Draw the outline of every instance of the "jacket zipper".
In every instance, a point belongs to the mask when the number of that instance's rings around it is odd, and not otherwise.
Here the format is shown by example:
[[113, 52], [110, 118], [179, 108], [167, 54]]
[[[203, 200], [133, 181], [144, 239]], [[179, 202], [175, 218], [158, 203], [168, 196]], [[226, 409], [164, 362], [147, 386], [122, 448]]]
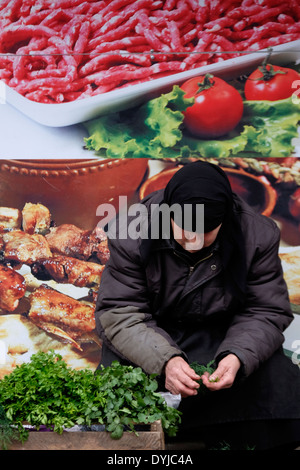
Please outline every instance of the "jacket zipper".
[[199, 264], [204, 261], [212, 257], [213, 256], [213, 252], [212, 252], [207, 256], [202, 259], [198, 260], [194, 265], [190, 265], [186, 259], [185, 259], [181, 256], [175, 251], [174, 250], [174, 254], [183, 261], [189, 266], [189, 270], [188, 279], [190, 278], [198, 264]]
[[[192, 265], [182, 256], [174, 251], [174, 253], [175, 255], [189, 266], [189, 272], [187, 277], [186, 282], [187, 283], [194, 271], [197, 266], [202, 262], [210, 258], [214, 255], [214, 251], [213, 251], [207, 256], [199, 260], [193, 265]], [[190, 291], [185, 292], [182, 298], [181, 299], [187, 295], [193, 290], [194, 290], [195, 286], [194, 287], [189, 290]]]

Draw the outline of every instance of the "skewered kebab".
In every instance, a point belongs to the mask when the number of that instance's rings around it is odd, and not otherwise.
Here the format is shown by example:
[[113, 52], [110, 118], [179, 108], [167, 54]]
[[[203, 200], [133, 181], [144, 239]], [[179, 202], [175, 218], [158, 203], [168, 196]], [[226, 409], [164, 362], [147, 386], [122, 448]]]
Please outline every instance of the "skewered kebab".
[[109, 257], [109, 253], [106, 235], [102, 229], [97, 228], [92, 231], [88, 230], [83, 230], [72, 224], [63, 224], [59, 226], [51, 228], [49, 233], [45, 235], [47, 241], [52, 252], [84, 260], [88, 260], [93, 257], [99, 260], [103, 265], [107, 262]]
[[95, 328], [94, 307], [83, 302], [76, 300], [45, 285], [40, 285], [29, 297], [31, 307], [28, 316], [32, 322], [47, 332], [61, 338], [61, 339], [72, 343], [77, 349], [82, 350], [79, 342], [90, 340], [99, 341], [95, 333]]
[[40, 259], [49, 258], [53, 256], [45, 237], [39, 234], [35, 234], [31, 235], [21, 230], [14, 230], [2, 234], [2, 239], [4, 243], [3, 258], [5, 262], [12, 262], [30, 265], [39, 260]]
[[104, 269], [104, 265], [92, 262], [81, 260], [74, 258], [56, 254], [54, 254], [51, 258], [41, 259], [32, 266], [32, 273], [40, 279], [53, 279], [59, 283], [68, 283], [80, 287], [91, 287], [99, 285], [101, 280], [101, 276]]
[[[0, 308], [11, 314], [18, 306], [20, 299], [26, 296], [30, 305], [24, 312], [32, 322], [42, 329], [73, 345], [76, 349], [81, 350], [81, 342], [92, 340], [99, 344], [99, 339], [95, 332], [94, 307], [93, 303], [88, 304], [82, 300], [77, 300], [49, 286], [42, 284], [32, 290], [27, 278], [16, 271], [22, 265], [27, 265], [33, 275], [43, 279], [47, 278], [59, 283], [72, 285], [80, 287], [90, 287], [98, 290], [104, 266], [109, 256], [106, 235], [100, 228], [93, 231], [82, 230], [74, 225], [67, 224], [56, 227], [51, 227], [52, 223], [49, 210], [44, 205], [27, 203], [22, 210], [0, 207], [0, 249], [1, 253], [0, 276]], [[95, 262], [90, 261], [91, 257]]]
[[21, 227], [22, 218], [22, 214], [20, 210], [14, 208], [6, 207], [0, 207], [0, 232], [7, 230], [16, 229], [20, 229]]
[[0, 207], [0, 230], [1, 232], [9, 230], [21, 229], [25, 232], [31, 234], [37, 233], [42, 234], [46, 233], [49, 229], [51, 224], [51, 215], [48, 208], [41, 204], [26, 203], [22, 211], [16, 208], [6, 207]]
[[38, 203], [39, 204], [26, 203], [22, 211], [22, 227], [24, 232], [31, 234], [37, 233], [43, 235], [49, 231], [51, 223], [51, 215], [49, 209], [43, 205]]

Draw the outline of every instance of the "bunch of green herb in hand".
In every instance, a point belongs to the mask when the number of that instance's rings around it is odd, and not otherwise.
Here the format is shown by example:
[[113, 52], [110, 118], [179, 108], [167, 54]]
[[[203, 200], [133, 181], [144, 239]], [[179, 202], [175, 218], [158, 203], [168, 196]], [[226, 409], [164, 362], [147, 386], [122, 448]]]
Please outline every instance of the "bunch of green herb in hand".
[[[201, 377], [206, 371], [210, 376], [215, 370], [215, 364], [214, 360], [213, 360], [208, 363], [209, 364], [203, 365], [201, 364], [196, 361], [191, 363], [190, 366], [196, 373], [198, 375]], [[199, 391], [203, 392], [208, 389], [205, 388], [207, 387], [200, 387]], [[219, 381], [219, 378], [217, 376], [214, 380], [210, 380], [213, 382], [215, 382]], [[200, 378], [200, 380], [199, 383], [201, 380]]]

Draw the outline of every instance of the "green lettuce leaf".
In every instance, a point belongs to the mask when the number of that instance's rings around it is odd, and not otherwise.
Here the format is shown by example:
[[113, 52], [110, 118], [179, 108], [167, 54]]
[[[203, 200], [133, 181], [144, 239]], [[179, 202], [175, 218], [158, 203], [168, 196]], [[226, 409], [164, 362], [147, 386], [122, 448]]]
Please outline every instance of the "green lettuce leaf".
[[184, 117], [182, 113], [193, 102], [192, 98], [188, 100], [184, 98], [184, 93], [178, 86], [174, 86], [172, 91], [157, 98], [150, 100], [139, 108], [129, 111], [117, 113], [86, 122], [85, 125], [89, 133], [89, 137], [85, 139], [86, 148], [100, 153], [109, 158], [166, 158], [166, 155], [176, 157], [178, 152], [173, 148], [182, 140], [182, 132], [180, 128]]
[[188, 136], [189, 137], [183, 137], [182, 142], [184, 145], [190, 149], [192, 156], [200, 156], [204, 158], [225, 158], [238, 155], [241, 152], [246, 151], [249, 140], [255, 139], [256, 133], [254, 128], [250, 126], [244, 126], [243, 130], [238, 135], [229, 135], [226, 139], [204, 140]]
[[300, 105], [294, 102], [292, 97], [284, 100], [274, 101], [244, 101], [244, 111], [242, 123], [252, 125], [255, 129], [257, 133], [249, 140], [245, 151], [259, 153], [262, 157], [286, 157], [290, 155], [294, 149], [292, 139], [298, 137], [298, 125], [300, 121]]
[[184, 159], [192, 157], [215, 158], [225, 158], [236, 156], [287, 157], [294, 151], [293, 139], [298, 136], [298, 125], [300, 121], [300, 105], [290, 98], [274, 102], [266, 101], [244, 101], [244, 111], [242, 119], [238, 127], [232, 132], [223, 138], [213, 139], [199, 139], [192, 136], [185, 131], [183, 123], [185, 109], [193, 103], [193, 98], [189, 99], [184, 98], [184, 92], [176, 84], [172, 91], [151, 100], [137, 108], [101, 117], [84, 123], [90, 137], [84, 138], [86, 147], [101, 156], [109, 158], [145, 158], [158, 159], [169, 158]]

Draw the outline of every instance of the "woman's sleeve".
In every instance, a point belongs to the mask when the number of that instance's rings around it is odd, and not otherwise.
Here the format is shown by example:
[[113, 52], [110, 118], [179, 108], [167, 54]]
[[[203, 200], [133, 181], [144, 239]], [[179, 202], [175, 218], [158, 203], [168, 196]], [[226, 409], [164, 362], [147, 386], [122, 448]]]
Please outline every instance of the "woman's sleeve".
[[270, 231], [266, 231], [263, 246], [258, 247], [252, 261], [248, 277], [245, 309], [234, 317], [225, 337], [216, 354], [217, 359], [228, 353], [233, 353], [238, 356], [243, 365], [243, 373], [247, 376], [257, 369], [261, 363], [268, 359], [282, 344], [284, 340], [283, 332], [293, 319], [289, 301], [287, 287], [283, 277], [281, 262], [278, 253], [280, 234], [279, 230], [276, 226], [269, 236]]
[[158, 327], [151, 313], [149, 303], [149, 295], [144, 271], [139, 254], [138, 243], [132, 240], [109, 240], [110, 258], [103, 272], [95, 312], [96, 326], [98, 334], [108, 347], [120, 357], [140, 367], [146, 372], [150, 374], [154, 373], [161, 374], [165, 364], [171, 357], [184, 354], [165, 331]]

